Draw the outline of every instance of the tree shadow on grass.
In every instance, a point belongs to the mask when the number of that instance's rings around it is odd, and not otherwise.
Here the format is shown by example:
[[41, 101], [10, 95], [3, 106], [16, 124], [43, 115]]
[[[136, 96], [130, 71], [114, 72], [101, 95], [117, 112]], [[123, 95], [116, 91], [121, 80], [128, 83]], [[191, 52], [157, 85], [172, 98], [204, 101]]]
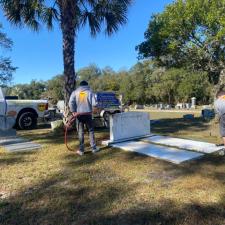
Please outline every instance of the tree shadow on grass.
[[14, 152], [10, 153], [8, 152], [0, 153], [0, 167], [3, 166], [12, 165], [22, 163], [26, 163], [31, 161], [28, 158], [27, 160], [27, 156], [32, 155], [36, 153], [36, 151], [30, 151], [28, 152]]
[[152, 131], [156, 133], [161, 133], [166, 135], [176, 133], [180, 131], [203, 131], [209, 129], [209, 123], [203, 120], [199, 117], [200, 118], [195, 118], [191, 120], [187, 120], [182, 118], [162, 119], [161, 119], [156, 123], [152, 125]]
[[164, 161], [159, 162], [161, 166], [161, 169], [159, 173], [163, 173], [170, 176], [171, 175], [175, 177], [176, 178], [183, 177], [183, 178], [192, 176], [193, 175], [198, 175], [204, 178], [209, 178], [224, 185], [225, 181], [225, 172], [224, 168], [225, 162], [225, 157], [222, 157], [218, 155], [207, 155], [203, 157], [202, 158], [190, 161], [185, 162], [181, 164], [177, 165], [171, 163], [163, 162]]
[[[221, 196], [220, 202], [214, 203], [208, 203], [200, 204], [196, 202], [179, 204], [165, 196], [159, 201], [150, 198], [142, 202], [135, 198], [135, 195], [142, 186], [137, 182], [131, 182], [125, 178], [120, 176], [113, 170], [107, 167], [107, 160], [120, 160], [127, 163], [149, 163], [149, 168], [158, 163], [158, 174], [148, 174], [151, 179], [165, 179], [166, 176], [183, 177], [198, 173], [205, 177], [203, 165], [210, 166], [222, 165], [225, 159], [217, 158], [206, 158], [201, 161], [196, 161], [181, 165], [176, 165], [136, 154], [135, 154], [109, 148], [95, 155], [89, 154], [83, 157], [76, 157], [72, 154], [66, 154], [60, 173], [55, 173], [50, 177], [31, 186], [8, 198], [0, 200], [0, 225], [16, 224], [20, 225], [27, 224], [44, 224], [66, 225], [70, 224], [81, 225], [106, 225], [157, 224], [174, 225], [187, 224], [185, 225], [194, 224], [199, 225], [224, 224], [225, 217], [225, 196]], [[213, 179], [221, 179], [221, 174], [216, 171], [211, 174]], [[105, 168], [93, 166], [101, 160], [105, 161]], [[163, 175], [162, 171], [166, 171]]]
[[[32, 186], [11, 197], [0, 202], [0, 223], [3, 224], [51, 224], [84, 224], [85, 220], [91, 222], [93, 217], [103, 215], [111, 209], [111, 204], [121, 198], [134, 187], [126, 187], [125, 190], [123, 184], [126, 180], [120, 180], [120, 182], [116, 182], [115, 180], [108, 180], [104, 177], [104, 182], [100, 179], [92, 176], [92, 174], [97, 174], [100, 172], [95, 170], [87, 171], [84, 170], [81, 177], [75, 174], [64, 174], [64, 176], [57, 174], [47, 180]], [[102, 182], [102, 185], [89, 184], [89, 179], [94, 179], [98, 182]], [[104, 171], [105, 174], [110, 173], [110, 171]]]
[[166, 200], [163, 202], [159, 203], [157, 207], [155, 207], [150, 202], [149, 204], [137, 205], [133, 208], [131, 208], [120, 213], [115, 215], [105, 215], [101, 217], [97, 217], [92, 219], [93, 221], [87, 220], [85, 224], [90, 225], [94, 224], [98, 225], [102, 224], [107, 225], [153, 225], [157, 224], [164, 225], [178, 225], [183, 224], [190, 225], [188, 224], [198, 225], [225, 224], [224, 209], [223, 210], [225, 197], [223, 197], [219, 203], [210, 205], [211, 204], [201, 205], [197, 203], [187, 204], [180, 208], [177, 207], [176, 203], [170, 200]]
[[[28, 138], [29, 140], [40, 143], [41, 144], [45, 144], [49, 145], [49, 144], [53, 145], [62, 144], [64, 143], [65, 135], [64, 131], [63, 130], [56, 132], [52, 132], [51, 130], [47, 129], [42, 129], [38, 130], [35, 130], [30, 132], [26, 131], [24, 131], [19, 135], [22, 137]], [[102, 140], [107, 139], [108, 139], [109, 135], [105, 129], [97, 129], [95, 133], [97, 143], [100, 143]], [[78, 140], [78, 135], [76, 130], [71, 130], [73, 131], [69, 131], [67, 135], [69, 144], [71, 141], [73, 144], [74, 140], [76, 143]], [[85, 141], [88, 142], [89, 142], [89, 135], [87, 131], [85, 133]]]
[[[71, 179], [69, 175], [63, 177], [62, 175], [56, 174], [52, 177], [21, 192], [16, 195], [4, 200], [0, 202], [0, 223], [4, 225], [13, 224], [23, 225], [28, 224], [43, 224], [68, 225], [72, 224], [81, 225], [140, 225], [147, 224], [151, 225], [158, 224], [167, 225], [194, 224], [199, 225], [224, 224], [225, 220], [225, 196], [222, 196], [220, 201], [216, 203], [212, 203], [200, 204], [195, 202], [186, 204], [179, 205], [175, 202], [166, 198], [158, 202], [154, 200], [142, 203], [132, 198], [132, 192], [139, 189], [136, 184], [127, 184], [126, 180], [121, 179], [104, 182], [97, 180], [102, 185], [89, 185], [88, 180], [93, 179], [92, 174], [97, 174], [100, 171], [91, 171], [93, 173], [85, 174], [81, 177], [75, 176]], [[129, 200], [123, 203], [124, 198], [129, 198]], [[107, 173], [112, 171], [104, 171]]]

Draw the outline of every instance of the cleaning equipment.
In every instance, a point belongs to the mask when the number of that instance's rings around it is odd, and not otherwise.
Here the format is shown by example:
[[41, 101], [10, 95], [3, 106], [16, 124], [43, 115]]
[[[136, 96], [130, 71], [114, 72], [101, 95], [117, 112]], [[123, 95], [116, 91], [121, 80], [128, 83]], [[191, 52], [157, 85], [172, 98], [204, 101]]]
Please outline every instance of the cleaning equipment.
[[64, 142], [66, 146], [69, 151], [76, 151], [76, 149], [73, 149], [68, 146], [68, 130], [72, 128], [74, 122], [78, 116], [83, 115], [91, 115], [93, 114], [89, 112], [87, 113], [77, 113], [75, 117], [73, 114], [67, 123], [64, 128], [65, 129], [64, 136]]

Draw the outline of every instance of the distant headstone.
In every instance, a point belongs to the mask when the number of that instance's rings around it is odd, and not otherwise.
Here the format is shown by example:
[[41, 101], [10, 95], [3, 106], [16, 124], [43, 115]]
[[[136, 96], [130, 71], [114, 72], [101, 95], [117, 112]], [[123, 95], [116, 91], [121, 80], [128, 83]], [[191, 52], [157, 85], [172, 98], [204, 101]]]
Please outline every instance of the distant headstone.
[[191, 108], [196, 109], [196, 97], [192, 97], [191, 100]]
[[161, 102], [159, 105], [160, 110], [164, 109], [164, 106]]
[[110, 118], [110, 140], [111, 142], [115, 142], [126, 139], [130, 139], [139, 137], [144, 136], [150, 135], [150, 122], [149, 113], [141, 112], [124, 112], [126, 113], [121, 113], [112, 115]]
[[177, 109], [183, 109], [184, 107], [183, 103], [176, 103], [178, 104], [174, 107]]
[[185, 103], [185, 107], [186, 109], [190, 109], [191, 108], [191, 104], [189, 103]]
[[135, 105], [135, 109], [144, 109], [144, 105]]
[[171, 104], [167, 104], [166, 106], [165, 104], [165, 109], [169, 110], [170, 109], [172, 108]]
[[63, 130], [64, 126], [63, 120], [55, 120], [57, 121], [52, 121], [51, 123], [51, 127], [52, 131], [54, 131]]
[[59, 112], [63, 113], [64, 111], [64, 102], [65, 101], [61, 100], [57, 102], [57, 108], [59, 111]]

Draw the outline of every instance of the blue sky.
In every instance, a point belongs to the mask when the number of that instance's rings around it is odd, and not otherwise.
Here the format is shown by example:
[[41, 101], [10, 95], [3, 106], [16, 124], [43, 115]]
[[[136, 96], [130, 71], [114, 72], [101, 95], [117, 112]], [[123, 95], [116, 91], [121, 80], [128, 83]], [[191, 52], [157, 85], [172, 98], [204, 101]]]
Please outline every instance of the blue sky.
[[[173, 1], [171, 0], [160, 0], [156, 1], [152, 0], [134, 0], [134, 3], [129, 10], [128, 19], [128, 23], [112, 36], [108, 38], [103, 32], [93, 39], [90, 35], [87, 27], [79, 31], [76, 43], [76, 51], [75, 55], [76, 65], [76, 70], [92, 63], [94, 63], [101, 68], [108, 66], [112, 67], [116, 71], [124, 68], [128, 69], [137, 62], [137, 53], [134, 47], [144, 40], [144, 33], [149, 22], [150, 18], [153, 13], [161, 12], [167, 4]], [[19, 29], [9, 24], [4, 17], [2, 11], [0, 11], [0, 21], [3, 25], [4, 31], [13, 40], [14, 44], [12, 51], [8, 53], [11, 57], [13, 61], [13, 65], [18, 67], [14, 77], [13, 83], [29, 83], [32, 79], [39, 80], [46, 80], [50, 79], [55, 75], [62, 73], [63, 69], [62, 52], [62, 41], [60, 28], [56, 26], [53, 31], [48, 31], [44, 27], [37, 33], [34, 32], [26, 28]]]

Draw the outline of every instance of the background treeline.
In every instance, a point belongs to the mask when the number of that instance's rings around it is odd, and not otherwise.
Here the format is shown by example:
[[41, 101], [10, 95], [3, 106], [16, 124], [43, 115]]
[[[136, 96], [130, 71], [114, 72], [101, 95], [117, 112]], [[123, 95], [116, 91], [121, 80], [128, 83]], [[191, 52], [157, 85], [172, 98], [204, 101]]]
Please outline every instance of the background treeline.
[[[193, 71], [181, 68], [174, 68], [166, 69], [163, 67], [157, 67], [152, 60], [145, 60], [147, 61], [140, 62], [135, 65], [129, 70], [122, 70], [115, 72], [112, 68], [108, 67], [101, 69], [97, 66], [93, 64], [83, 68], [77, 72], [77, 80], [87, 80], [94, 91], [115, 91], [118, 95], [123, 94], [125, 104], [132, 104], [136, 103], [141, 104], [149, 104], [163, 102], [161, 103], [175, 104], [178, 102], [190, 102], [190, 98], [194, 96], [197, 98], [198, 104], [208, 104], [212, 99], [212, 95], [213, 85], [209, 82], [209, 78], [207, 72], [201, 72]], [[22, 99], [32, 99], [49, 98], [54, 103], [63, 99], [63, 87], [64, 81], [62, 75], [58, 75], [46, 82], [33, 80], [30, 84], [20, 84], [12, 86], [10, 94], [17, 95]]]

